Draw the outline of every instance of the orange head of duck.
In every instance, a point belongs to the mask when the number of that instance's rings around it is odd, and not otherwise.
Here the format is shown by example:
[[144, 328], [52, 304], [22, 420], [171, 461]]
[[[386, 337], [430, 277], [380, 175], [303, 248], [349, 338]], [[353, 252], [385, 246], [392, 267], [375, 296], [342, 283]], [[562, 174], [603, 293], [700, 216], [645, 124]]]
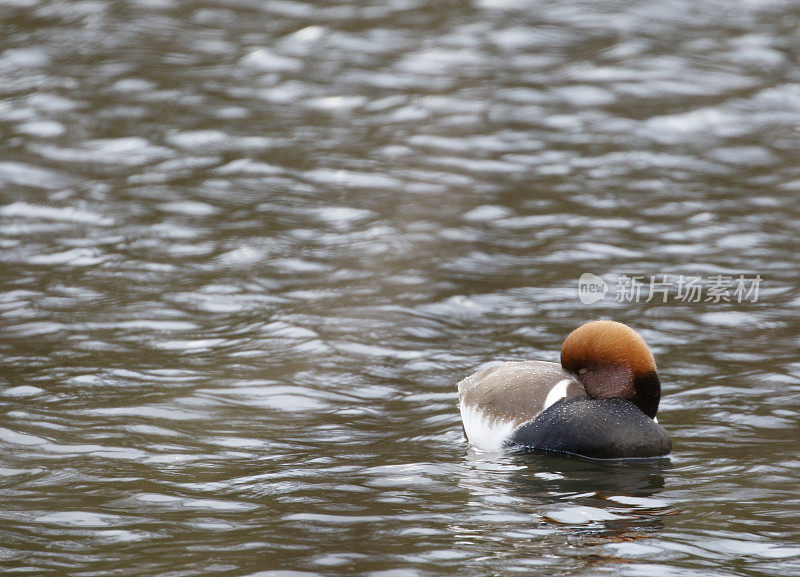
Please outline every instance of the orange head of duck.
[[640, 335], [625, 324], [609, 320], [599, 320], [584, 324], [570, 333], [564, 341], [561, 351], [561, 362], [563, 369], [575, 375], [591, 398], [624, 398], [634, 403], [644, 413], [652, 419], [656, 416], [660, 399], [660, 384], [653, 355]]

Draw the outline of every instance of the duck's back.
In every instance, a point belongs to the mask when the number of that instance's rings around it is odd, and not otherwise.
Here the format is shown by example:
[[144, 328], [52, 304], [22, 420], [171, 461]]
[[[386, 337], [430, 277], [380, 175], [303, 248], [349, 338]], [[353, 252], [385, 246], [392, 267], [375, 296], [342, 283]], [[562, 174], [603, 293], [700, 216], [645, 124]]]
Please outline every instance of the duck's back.
[[533, 420], [545, 409], [560, 399], [585, 395], [582, 385], [558, 364], [544, 361], [525, 361], [521, 362], [505, 362], [477, 372], [458, 383], [459, 402], [465, 433], [471, 444], [482, 450], [493, 451], [502, 449], [514, 430], [522, 424]]

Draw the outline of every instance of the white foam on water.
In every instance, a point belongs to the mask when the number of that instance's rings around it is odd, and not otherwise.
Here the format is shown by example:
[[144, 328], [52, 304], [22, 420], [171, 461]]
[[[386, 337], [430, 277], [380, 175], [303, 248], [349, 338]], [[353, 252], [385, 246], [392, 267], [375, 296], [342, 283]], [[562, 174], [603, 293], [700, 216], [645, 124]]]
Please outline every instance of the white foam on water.
[[12, 387], [3, 391], [0, 394], [7, 397], [27, 397], [36, 396], [44, 392], [44, 390], [38, 387], [27, 385], [19, 385], [21, 386]]
[[126, 166], [137, 166], [157, 160], [163, 160], [174, 156], [174, 152], [167, 148], [153, 144], [143, 137], [122, 137], [111, 139], [99, 139], [87, 141], [78, 148], [64, 148], [54, 145], [31, 145], [31, 150], [48, 159], [60, 162], [82, 164], [91, 163]]
[[0, 216], [13, 217], [20, 217], [28, 219], [58, 221], [105, 226], [110, 226], [114, 224], [114, 219], [88, 210], [75, 208], [70, 206], [60, 207], [32, 204], [20, 201], [9, 204], [0, 208]]
[[302, 66], [302, 61], [294, 58], [280, 55], [266, 48], [261, 47], [253, 50], [242, 58], [239, 63], [244, 66], [250, 68], [260, 71], [279, 72], [293, 72], [299, 70]]
[[462, 215], [463, 219], [470, 222], [485, 222], [502, 219], [510, 216], [512, 212], [508, 208], [495, 205], [482, 205], [473, 209]]
[[27, 186], [51, 190], [60, 188], [66, 185], [67, 180], [65, 176], [59, 172], [54, 170], [41, 168], [25, 163], [10, 161], [0, 162], [0, 185], [6, 185]]
[[53, 138], [63, 135], [66, 131], [65, 126], [59, 122], [51, 120], [41, 120], [37, 121], [27, 122], [18, 126], [16, 130], [19, 133], [41, 138]]

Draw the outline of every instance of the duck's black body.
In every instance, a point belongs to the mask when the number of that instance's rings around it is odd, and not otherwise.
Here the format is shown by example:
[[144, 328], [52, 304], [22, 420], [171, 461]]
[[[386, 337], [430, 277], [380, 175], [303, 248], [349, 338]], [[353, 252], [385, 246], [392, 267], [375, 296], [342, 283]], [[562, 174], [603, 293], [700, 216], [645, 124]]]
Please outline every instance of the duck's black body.
[[561, 400], [552, 405], [533, 420], [518, 427], [507, 441], [508, 446], [535, 450], [567, 453], [592, 458], [608, 459], [613, 458], [645, 458], [662, 456], [671, 452], [671, 441], [665, 429], [648, 417], [632, 402], [619, 398], [594, 399], [582, 396]]

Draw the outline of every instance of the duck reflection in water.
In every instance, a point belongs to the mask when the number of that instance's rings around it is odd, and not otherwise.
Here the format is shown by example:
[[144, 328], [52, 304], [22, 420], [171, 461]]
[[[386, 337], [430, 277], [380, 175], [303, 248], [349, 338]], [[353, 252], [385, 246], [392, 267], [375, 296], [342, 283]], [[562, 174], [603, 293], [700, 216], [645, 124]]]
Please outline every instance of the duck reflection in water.
[[581, 458], [521, 451], [489, 454], [471, 450], [465, 456], [464, 466], [467, 471], [461, 481], [462, 488], [468, 491], [472, 501], [485, 501], [487, 506], [504, 507], [509, 520], [516, 524], [511, 534], [521, 537], [526, 536], [535, 537], [537, 541], [523, 539], [507, 545], [529, 549], [531, 555], [541, 555], [543, 548], [567, 544], [575, 548], [573, 556], [590, 565], [630, 561], [613, 557], [613, 544], [648, 539], [664, 529], [664, 517], [677, 513], [671, 501], [658, 495], [665, 488], [665, 476], [672, 466], [670, 459], [626, 460], [592, 460]]

